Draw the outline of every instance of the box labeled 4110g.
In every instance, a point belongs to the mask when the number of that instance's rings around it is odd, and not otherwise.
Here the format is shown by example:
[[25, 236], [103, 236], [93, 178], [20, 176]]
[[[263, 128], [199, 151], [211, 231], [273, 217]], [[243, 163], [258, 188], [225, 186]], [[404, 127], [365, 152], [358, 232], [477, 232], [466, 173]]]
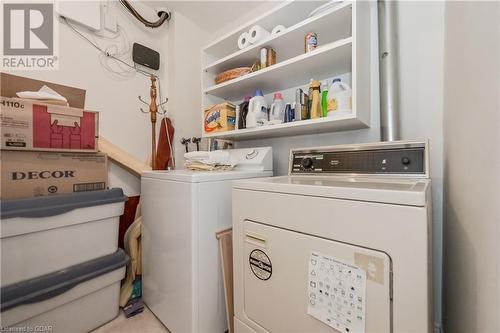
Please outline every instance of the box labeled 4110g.
[[97, 152], [98, 125], [98, 113], [77, 108], [48, 104], [36, 101], [14, 98], [0, 97], [1, 150], [32, 150]]
[[1, 199], [15, 199], [66, 193], [80, 192], [106, 189], [108, 178], [107, 155], [102, 153], [71, 153], [7, 151], [3, 150], [1, 154]]

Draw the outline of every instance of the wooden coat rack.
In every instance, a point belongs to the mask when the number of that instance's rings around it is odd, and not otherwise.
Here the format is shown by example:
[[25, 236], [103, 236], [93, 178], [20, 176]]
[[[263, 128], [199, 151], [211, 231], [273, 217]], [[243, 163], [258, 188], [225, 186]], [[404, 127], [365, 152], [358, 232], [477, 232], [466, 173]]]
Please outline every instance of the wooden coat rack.
[[157, 114], [164, 115], [167, 111], [158, 111], [158, 107], [162, 106], [168, 102], [168, 98], [165, 99], [165, 101], [159, 104], [156, 104], [157, 95], [156, 82], [156, 77], [152, 74], [150, 78], [151, 79], [150, 96], [151, 100], [149, 104], [142, 99], [140, 95], [138, 98], [144, 104], [149, 106], [149, 111], [145, 111], [140, 107], [141, 112], [150, 114], [150, 118], [152, 127], [151, 155], [152, 165], [151, 165], [153, 170], [156, 170], [156, 130]]

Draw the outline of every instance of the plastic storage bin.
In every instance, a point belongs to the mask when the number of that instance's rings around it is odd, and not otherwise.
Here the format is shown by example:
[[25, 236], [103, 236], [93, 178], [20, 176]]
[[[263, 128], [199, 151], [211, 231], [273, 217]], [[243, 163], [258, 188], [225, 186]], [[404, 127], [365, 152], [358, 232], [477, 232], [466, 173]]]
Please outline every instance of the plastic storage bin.
[[12, 331], [35, 332], [39, 331], [68, 333], [87, 332], [113, 319], [118, 315], [119, 307], [119, 300], [120, 280], [125, 276], [125, 267], [130, 258], [120, 249], [115, 253], [32, 279], [20, 282], [1, 288], [1, 302], [0, 327]]
[[121, 189], [111, 189], [111, 190], [60, 195], [17, 200], [6, 200], [1, 202], [1, 231], [0, 238], [1, 260], [1, 272], [0, 283], [2, 287], [52, 272], [93, 259], [114, 253], [118, 247], [118, 232], [119, 216], [123, 213], [125, 197]]

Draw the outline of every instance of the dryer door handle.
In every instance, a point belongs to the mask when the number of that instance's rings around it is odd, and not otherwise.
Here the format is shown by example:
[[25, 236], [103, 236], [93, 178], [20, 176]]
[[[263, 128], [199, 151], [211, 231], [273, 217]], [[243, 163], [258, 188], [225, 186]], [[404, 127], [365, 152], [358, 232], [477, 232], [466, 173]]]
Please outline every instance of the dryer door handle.
[[261, 247], [266, 248], [267, 242], [267, 241], [266, 237], [256, 233], [249, 231], [245, 231], [245, 242], [250, 243], [257, 246]]

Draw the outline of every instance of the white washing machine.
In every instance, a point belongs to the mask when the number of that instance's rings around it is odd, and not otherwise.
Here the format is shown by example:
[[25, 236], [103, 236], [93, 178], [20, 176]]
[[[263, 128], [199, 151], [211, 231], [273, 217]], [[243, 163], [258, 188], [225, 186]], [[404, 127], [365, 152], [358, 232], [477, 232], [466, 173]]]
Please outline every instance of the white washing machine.
[[146, 304], [171, 332], [197, 332], [222, 333], [227, 330], [227, 325], [222, 276], [218, 244], [215, 233], [231, 226], [231, 181], [236, 179], [272, 176], [272, 150], [269, 146], [264, 148], [228, 150], [232, 160], [240, 161], [232, 171], [201, 172], [184, 170], [168, 171], [155, 171], [143, 173], [141, 181], [141, 200], [143, 221], [142, 228], [142, 274], [143, 297]]
[[289, 176], [235, 181], [233, 187], [233, 241], [235, 304], [235, 332], [432, 332], [431, 265], [431, 202], [428, 151], [427, 143], [392, 142], [291, 150]]

